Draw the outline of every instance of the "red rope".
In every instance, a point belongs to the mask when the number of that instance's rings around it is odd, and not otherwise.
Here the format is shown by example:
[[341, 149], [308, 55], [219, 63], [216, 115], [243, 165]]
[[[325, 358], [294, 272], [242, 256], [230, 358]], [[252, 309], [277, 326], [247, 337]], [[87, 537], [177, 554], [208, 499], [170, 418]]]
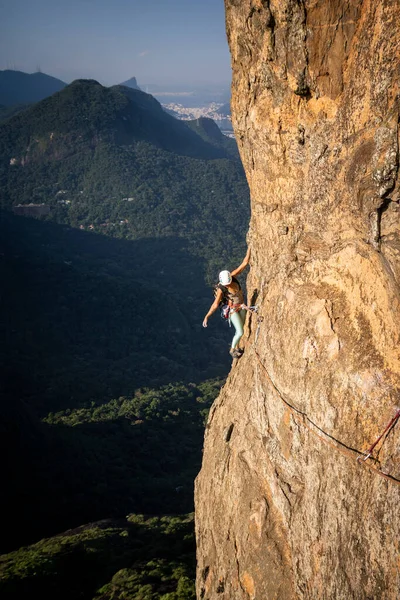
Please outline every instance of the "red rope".
[[396, 413], [394, 417], [392, 419], [388, 424], [382, 433], [376, 440], [368, 450], [366, 455], [363, 460], [367, 460], [371, 455], [373, 451], [373, 450], [382, 438], [386, 432], [387, 432], [394, 426], [396, 422], [400, 417], [400, 408]]

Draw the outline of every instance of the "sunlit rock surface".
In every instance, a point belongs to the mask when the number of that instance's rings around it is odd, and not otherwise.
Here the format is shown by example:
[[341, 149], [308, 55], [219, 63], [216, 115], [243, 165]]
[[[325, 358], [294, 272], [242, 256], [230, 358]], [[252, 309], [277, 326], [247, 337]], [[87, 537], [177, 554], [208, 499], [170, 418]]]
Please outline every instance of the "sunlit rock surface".
[[206, 431], [202, 469], [196, 481], [197, 593], [201, 600], [400, 600], [400, 421], [394, 424], [364, 463], [356, 459], [372, 445], [400, 408], [400, 273], [399, 120], [400, 8], [399, 0], [225, 0], [227, 29], [233, 67], [232, 106], [233, 124], [252, 194], [252, 215], [248, 239], [253, 254], [247, 284], [250, 298], [258, 304], [264, 321], [258, 326], [255, 314], [247, 323], [245, 355], [237, 362], [211, 411]]

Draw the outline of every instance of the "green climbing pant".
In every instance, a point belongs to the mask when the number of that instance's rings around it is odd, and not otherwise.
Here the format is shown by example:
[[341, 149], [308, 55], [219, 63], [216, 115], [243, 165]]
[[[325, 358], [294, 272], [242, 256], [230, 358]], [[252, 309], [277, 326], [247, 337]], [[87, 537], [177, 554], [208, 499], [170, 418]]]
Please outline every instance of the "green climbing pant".
[[244, 332], [244, 325], [247, 311], [244, 309], [242, 309], [236, 312], [235, 312], [230, 315], [230, 321], [233, 325], [235, 329], [235, 334], [232, 341], [231, 348], [234, 349], [236, 348]]

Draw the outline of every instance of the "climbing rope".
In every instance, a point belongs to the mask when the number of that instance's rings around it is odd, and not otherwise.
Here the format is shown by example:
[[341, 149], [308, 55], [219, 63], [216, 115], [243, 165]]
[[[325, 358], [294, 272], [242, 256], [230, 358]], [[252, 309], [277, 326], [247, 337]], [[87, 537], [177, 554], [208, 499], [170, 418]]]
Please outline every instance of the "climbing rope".
[[[367, 459], [371, 457], [372, 451], [385, 434], [393, 428], [400, 417], [400, 409], [386, 427], [383, 432], [369, 449], [366, 455], [356, 449], [348, 446], [335, 438], [326, 432], [309, 418], [307, 414], [293, 405], [285, 398], [276, 385], [269, 374], [267, 369], [263, 363], [256, 349], [256, 345], [260, 326], [263, 319], [260, 315], [258, 315], [256, 335], [253, 347], [255, 355], [267, 378], [279, 397], [289, 409], [293, 416], [299, 416], [303, 424], [313, 435], [317, 437], [324, 443], [333, 448], [344, 456], [353, 458], [354, 454], [358, 454], [357, 463], [367, 468], [380, 476], [397, 485], [400, 485], [400, 480], [389, 473], [387, 473], [367, 463]], [[322, 433], [325, 437], [319, 434], [315, 429]], [[359, 461], [363, 458], [362, 462]]]

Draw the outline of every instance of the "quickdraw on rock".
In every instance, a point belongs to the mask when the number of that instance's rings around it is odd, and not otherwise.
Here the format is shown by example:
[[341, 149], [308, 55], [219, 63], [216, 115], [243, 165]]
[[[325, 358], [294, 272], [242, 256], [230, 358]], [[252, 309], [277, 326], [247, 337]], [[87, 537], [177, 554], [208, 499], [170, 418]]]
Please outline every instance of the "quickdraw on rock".
[[263, 316], [259, 314], [259, 306], [256, 305], [248, 307], [249, 310], [257, 315], [257, 321], [256, 319], [257, 325], [255, 337], [254, 346], [256, 346], [259, 334], [261, 324], [264, 320]]

